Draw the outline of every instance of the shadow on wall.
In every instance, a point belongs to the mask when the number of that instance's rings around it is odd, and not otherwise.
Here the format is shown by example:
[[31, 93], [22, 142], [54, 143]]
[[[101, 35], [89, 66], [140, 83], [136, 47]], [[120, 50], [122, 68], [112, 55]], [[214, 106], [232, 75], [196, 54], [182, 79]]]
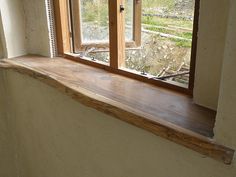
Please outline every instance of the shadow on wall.
[[[0, 40], [0, 59], [2, 59], [4, 57], [3, 47], [2, 47], [2, 41]], [[1, 39], [1, 38], [0, 38]]]
[[3, 59], [5, 56], [4, 48], [2, 47], [4, 46], [3, 43], [3, 35], [4, 37], [3, 30], [2, 18], [1, 9], [0, 12], [0, 59]]
[[2, 41], [2, 34], [3, 30], [2, 26], [1, 13], [0, 11], [0, 58], [1, 60], [4, 56], [4, 53]]

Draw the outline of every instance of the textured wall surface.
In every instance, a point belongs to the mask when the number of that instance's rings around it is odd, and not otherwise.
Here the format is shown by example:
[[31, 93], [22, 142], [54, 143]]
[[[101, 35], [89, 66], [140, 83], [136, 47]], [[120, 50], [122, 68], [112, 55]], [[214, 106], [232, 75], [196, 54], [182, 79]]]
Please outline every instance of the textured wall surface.
[[90, 108], [84, 106], [43, 83], [24, 75], [19, 74], [12, 71], [8, 71], [5, 79], [7, 80], [7, 91], [8, 99], [10, 103], [11, 113], [12, 130], [16, 136], [16, 145], [19, 167], [20, 171], [19, 175], [25, 177], [73, 177], [77, 176], [86, 177], [96, 177], [100, 176], [105, 177], [170, 177], [235, 177], [236, 173], [235, 164], [228, 166], [222, 163], [203, 156], [193, 151], [154, 135], [146, 131], [109, 116]]
[[3, 25], [2, 20], [1, 9], [0, 12], [0, 59], [5, 57], [7, 55], [6, 44], [4, 33]]
[[4, 48], [3, 41], [3, 36], [4, 38], [3, 33], [3, 27], [1, 17], [1, 12], [0, 14], [0, 59], [4, 57], [5, 53], [4, 50], [3, 46]]
[[0, 177], [17, 177], [17, 174], [16, 161], [14, 148], [13, 141], [12, 137], [10, 133], [11, 131], [7, 117], [7, 113], [6, 109], [8, 104], [6, 98], [5, 100], [6, 92], [6, 85], [2, 83], [5, 83], [3, 74], [5, 73], [1, 70], [0, 71]]
[[27, 37], [26, 41], [27, 45], [27, 52], [31, 54], [39, 54], [45, 56], [50, 56], [50, 51], [49, 32], [46, 13], [46, 11], [45, 0], [22, 0], [23, 4], [25, 17], [25, 21]]
[[46, 12], [45, 0], [4, 0], [0, 0], [0, 16], [3, 26], [1, 38], [5, 43], [6, 51], [5, 58], [11, 58], [28, 54], [39, 54], [45, 56], [50, 56], [50, 48], [49, 33]]
[[222, 67], [222, 61], [224, 56], [225, 40], [227, 27], [227, 23], [229, 4], [229, 0], [218, 1], [212, 0], [202, 0], [201, 2], [200, 15], [198, 41], [198, 48], [196, 66], [196, 73], [194, 93], [194, 99], [196, 103], [216, 110], [217, 108], [219, 92], [220, 82]]
[[231, 4], [230, 5], [231, 9], [230, 12], [230, 16], [228, 28], [228, 34], [226, 44], [225, 54], [225, 58], [223, 64], [223, 68], [222, 81], [220, 93], [219, 107], [218, 111], [216, 127], [215, 129], [216, 135], [216, 139], [219, 141], [229, 145], [235, 148], [236, 150], [236, 131], [235, 133], [236, 127], [236, 110], [235, 112], [236, 104], [236, 68], [236, 37], [235, 33], [236, 29], [236, 12], [235, 8], [236, 6], [236, 2], [235, 0], [231, 0]]
[[2, 22], [3, 28], [2, 34], [1, 37], [3, 42], [4, 40], [6, 51], [6, 57], [9, 58], [25, 55], [27, 52], [25, 40], [26, 36], [25, 25], [24, 14], [22, 1], [18, 0], [0, 0], [0, 17]]
[[4, 57], [4, 52], [2, 42], [0, 37], [0, 59]]

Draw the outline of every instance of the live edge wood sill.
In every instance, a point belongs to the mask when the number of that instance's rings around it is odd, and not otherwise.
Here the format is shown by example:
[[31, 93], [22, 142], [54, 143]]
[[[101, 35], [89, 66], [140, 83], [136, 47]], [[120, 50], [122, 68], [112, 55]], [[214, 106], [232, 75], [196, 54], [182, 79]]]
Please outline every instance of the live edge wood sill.
[[102, 70], [61, 58], [52, 59], [38, 56], [25, 56], [20, 58], [0, 60], [0, 69], [10, 69], [28, 75], [49, 85], [68, 95], [83, 104], [115, 117], [119, 119], [151, 132], [159, 136], [184, 146], [205, 155], [220, 161], [226, 164], [231, 164], [234, 154], [234, 150], [218, 144], [212, 139], [213, 135], [213, 130], [215, 119], [215, 112], [205, 108], [195, 105], [190, 98], [186, 95], [165, 89], [160, 88]]

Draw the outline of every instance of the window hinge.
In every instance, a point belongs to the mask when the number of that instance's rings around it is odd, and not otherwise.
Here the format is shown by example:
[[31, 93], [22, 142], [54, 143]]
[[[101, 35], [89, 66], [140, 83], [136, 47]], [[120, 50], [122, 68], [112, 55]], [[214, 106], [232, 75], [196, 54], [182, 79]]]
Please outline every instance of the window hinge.
[[123, 12], [125, 9], [124, 5], [120, 5], [120, 12]]

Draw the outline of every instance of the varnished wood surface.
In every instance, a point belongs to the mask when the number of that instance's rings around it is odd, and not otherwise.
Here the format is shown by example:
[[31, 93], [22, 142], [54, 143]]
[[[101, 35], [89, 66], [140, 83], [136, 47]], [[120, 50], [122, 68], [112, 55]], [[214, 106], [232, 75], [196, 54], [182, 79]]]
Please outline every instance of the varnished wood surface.
[[125, 31], [124, 14], [125, 12], [120, 11], [120, 5], [124, 4], [124, 0], [118, 0], [116, 1], [109, 1], [109, 30], [110, 54], [110, 67], [116, 69], [124, 65], [125, 61], [125, 35], [124, 37]]
[[199, 19], [200, 3], [201, 0], [195, 0], [195, 7], [194, 14], [193, 29], [193, 33], [191, 50], [191, 54], [190, 69], [189, 85], [189, 89], [192, 93], [193, 94], [194, 85], [195, 77], [195, 71], [196, 61], [197, 51], [198, 35]]
[[142, 75], [142, 74], [137, 72], [135, 73], [124, 68], [123, 67], [119, 68], [115, 68], [111, 67], [108, 65], [99, 61], [93, 61], [85, 59], [83, 59], [77, 55], [75, 54], [69, 53], [65, 53], [63, 56], [63, 57], [73, 61], [88, 65], [94, 67], [98, 68], [103, 69], [112, 73], [127, 77], [150, 84], [160, 87], [164, 87], [165, 89], [169, 89], [183, 93], [187, 94], [191, 96], [192, 96], [192, 91], [187, 88], [183, 87], [179, 85], [175, 82], [172, 84], [168, 81], [159, 80], [151, 79], [146, 75]]
[[224, 162], [227, 164], [231, 163], [234, 151], [226, 147], [216, 144], [211, 138], [213, 135], [213, 128], [215, 120], [215, 112], [205, 108], [198, 106], [193, 103], [191, 98], [186, 95], [160, 88], [115, 74], [110, 73], [104, 70], [77, 63], [66, 59], [60, 58], [51, 59], [42, 57], [30, 56], [8, 60], [4, 60], [0, 63], [0, 67], [6, 69], [13, 69], [21, 73], [27, 74], [52, 86], [65, 93], [83, 104], [96, 109], [144, 129], [150, 131], [155, 134], [185, 146], [203, 154]]
[[141, 39], [142, 33], [141, 35], [142, 31], [141, 33], [142, 28], [141, 26], [142, 22], [141, 24], [142, 14], [142, 2], [141, 0], [137, 0], [133, 2], [135, 3], [134, 6], [134, 25], [133, 23], [134, 27], [133, 31], [134, 35], [134, 39], [136, 46], [141, 46]]
[[69, 23], [68, 3], [68, 1], [64, 0], [55, 0], [53, 1], [54, 5], [54, 11], [56, 28], [57, 46], [58, 53], [61, 55], [62, 55], [66, 52], [71, 52], [70, 38]]
[[[196, 53], [197, 28], [197, 24], [198, 16], [195, 16], [194, 21], [193, 44], [191, 57], [190, 76], [190, 80], [188, 88], [183, 88], [183, 87], [165, 82], [163, 80], [149, 79], [145, 76], [126, 71], [119, 68], [123, 66], [125, 59], [124, 55], [125, 53], [125, 47], [132, 47], [139, 46], [141, 42], [141, 36], [140, 38], [141, 28], [141, 22], [140, 24], [141, 16], [141, 0], [136, 0], [134, 7], [135, 14], [134, 19], [134, 30], [133, 28], [134, 36], [134, 41], [130, 42], [125, 42], [125, 37], [123, 32], [125, 27], [124, 24], [124, 14], [120, 12], [119, 4], [123, 4], [124, 0], [118, 0], [116, 1], [109, 1], [109, 37], [110, 45], [109, 43], [110, 57], [110, 66], [105, 66], [106, 69], [112, 72], [148, 83], [168, 88], [192, 95], [193, 95], [194, 72]], [[72, 60], [83, 63], [100, 68], [101, 68], [105, 67], [98, 64], [91, 61], [80, 59], [80, 57], [75, 57], [74, 55], [78, 50], [79, 48], [83, 49], [87, 47], [91, 46], [91, 44], [82, 44], [81, 38], [81, 34], [78, 34], [80, 25], [78, 21], [79, 18], [78, 3], [73, 3], [79, 0], [70, 1], [74, 10], [78, 12], [74, 14], [68, 11], [68, 1], [62, 0], [55, 0], [54, 2], [55, 22], [56, 26], [57, 42], [58, 55], [62, 57], [66, 57]], [[198, 14], [199, 0], [197, 0], [196, 3], [195, 15], [199, 15]], [[104, 47], [108, 44], [96, 44], [95, 47], [104, 46]], [[70, 25], [76, 27], [71, 29], [73, 33], [70, 33]]]

